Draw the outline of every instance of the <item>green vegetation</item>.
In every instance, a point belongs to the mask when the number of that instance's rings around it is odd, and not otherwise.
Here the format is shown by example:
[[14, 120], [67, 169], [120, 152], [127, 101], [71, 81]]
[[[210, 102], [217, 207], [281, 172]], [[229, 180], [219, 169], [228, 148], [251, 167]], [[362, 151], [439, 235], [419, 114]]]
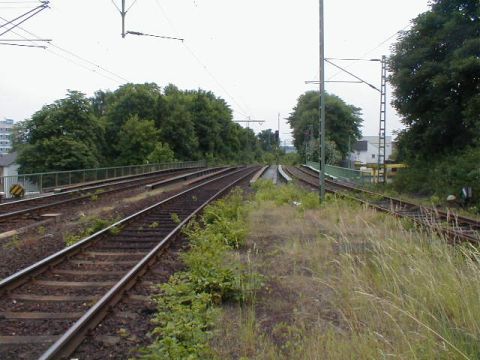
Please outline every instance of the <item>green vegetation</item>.
[[444, 198], [449, 194], [458, 195], [463, 186], [473, 187], [477, 210], [480, 203], [478, 165], [480, 161], [480, 96], [478, 91], [480, 84], [480, 60], [479, 56], [480, 42], [480, 3], [476, 0], [433, 0], [430, 9], [413, 20], [411, 29], [404, 32], [395, 46], [393, 55], [390, 59], [391, 81], [394, 87], [394, 105], [402, 117], [407, 129], [400, 131], [398, 139], [398, 160], [408, 163], [409, 169], [403, 170], [397, 178], [395, 188], [426, 195], [434, 195]]
[[[103, 219], [95, 217], [89, 217], [85, 217], [81, 219], [80, 224], [82, 228], [81, 232], [75, 233], [64, 233], [64, 241], [66, 246], [70, 246], [87, 237], [109, 226], [117, 221], [116, 219]], [[110, 231], [112, 232], [113, 228]]]
[[[326, 99], [326, 130], [327, 138], [326, 155], [328, 164], [336, 164], [348, 154], [349, 147], [354, 144], [361, 137], [360, 128], [362, 121], [361, 116], [361, 109], [347, 104], [341, 99], [335, 95], [327, 94]], [[294, 143], [304, 162], [307, 157], [310, 159], [318, 159], [319, 140], [318, 139], [319, 129], [318, 125], [320, 96], [318, 91], [309, 91], [299, 97], [297, 104], [289, 118], [288, 121], [293, 130]]]
[[402, 159], [413, 160], [418, 159], [429, 160], [462, 150], [469, 146], [479, 146], [480, 132], [480, 98], [478, 90], [480, 85], [480, 60], [479, 56], [480, 42], [480, 3], [476, 0], [433, 0], [430, 9], [413, 20], [411, 29], [403, 33], [394, 49], [394, 54], [390, 59], [390, 69], [392, 73], [390, 80], [394, 87], [394, 105], [403, 117], [402, 121], [408, 128], [400, 133], [399, 142], [399, 154]]
[[232, 111], [226, 102], [212, 93], [201, 90], [180, 90], [171, 84], [162, 89], [157, 84], [147, 83], [145, 84], [125, 84], [113, 92], [97, 91], [91, 99], [79, 92], [69, 91], [66, 97], [44, 107], [27, 120], [16, 125], [13, 134], [14, 149], [19, 151], [18, 161], [21, 173], [68, 170], [101, 166], [126, 165], [184, 160], [206, 159], [212, 162], [252, 162], [261, 161], [263, 154], [259, 141], [252, 130], [243, 128], [232, 120]]
[[256, 250], [249, 253], [250, 266], [264, 276], [264, 287], [256, 293], [252, 303], [225, 306], [215, 325], [215, 336], [211, 342], [216, 357], [222, 359], [319, 359], [366, 359], [389, 358], [414, 359], [477, 359], [480, 355], [480, 306], [478, 300], [480, 289], [479, 249], [467, 245], [454, 247], [435, 235], [417, 230], [413, 224], [369, 209], [357, 203], [329, 196], [325, 204], [309, 203], [307, 193], [290, 186], [276, 188], [260, 182], [254, 199], [250, 202], [246, 228], [253, 229], [246, 237], [245, 248]]
[[211, 359], [214, 355], [209, 343], [213, 336], [212, 329], [219, 314], [218, 305], [227, 302], [236, 302], [244, 300], [257, 284], [254, 274], [245, 271], [232, 250], [243, 246], [245, 239], [245, 210], [242, 193], [238, 191], [208, 207], [199, 221], [191, 222], [184, 232], [190, 243], [190, 250], [181, 257], [186, 266], [186, 270], [173, 275], [167, 284], [161, 285], [161, 294], [155, 298], [158, 308], [158, 313], [155, 321], [157, 326], [153, 334], [157, 337], [155, 343], [144, 350], [143, 359]]
[[448, 195], [452, 194], [459, 198], [462, 187], [467, 186], [472, 187], [473, 193], [473, 199], [466, 209], [473, 213], [480, 213], [480, 148], [472, 148], [456, 154], [445, 156], [441, 159], [434, 161], [417, 161], [414, 166], [401, 170], [396, 177], [393, 187], [396, 191], [414, 193], [426, 196], [436, 196], [444, 203]]

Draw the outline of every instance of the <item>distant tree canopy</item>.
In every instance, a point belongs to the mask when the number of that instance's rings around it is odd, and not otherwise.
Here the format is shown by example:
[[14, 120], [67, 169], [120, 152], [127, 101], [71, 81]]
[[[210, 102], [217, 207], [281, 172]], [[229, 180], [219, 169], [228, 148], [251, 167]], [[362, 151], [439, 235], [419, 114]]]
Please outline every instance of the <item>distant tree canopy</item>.
[[261, 149], [268, 152], [272, 152], [274, 148], [279, 146], [280, 145], [277, 137], [275, 132], [271, 129], [267, 129], [260, 132], [257, 136], [259, 140]]
[[180, 90], [172, 84], [162, 88], [153, 83], [144, 84], [126, 84], [114, 91], [97, 91], [92, 98], [87, 98], [84, 94], [74, 91], [69, 91], [65, 99], [58, 100], [35, 113], [31, 118], [15, 125], [13, 137], [14, 148], [19, 151], [18, 161], [22, 173], [64, 170], [101, 166], [127, 165], [178, 160], [190, 160], [207, 159], [212, 161], [233, 162], [251, 162], [260, 160], [263, 154], [259, 140], [252, 130], [243, 128], [232, 120], [232, 111], [224, 100], [207, 91], [199, 90]]
[[399, 155], [402, 160], [422, 160], [442, 157], [446, 154], [462, 150], [469, 146], [478, 146], [480, 139], [480, 2], [476, 0], [432, 0], [431, 9], [413, 20], [411, 29], [402, 33], [389, 62], [391, 73], [390, 81], [394, 87], [394, 105], [403, 118], [406, 129], [399, 133]]
[[[348, 153], [349, 145], [353, 146], [357, 140], [361, 137], [360, 127], [363, 120], [361, 118], [361, 109], [347, 104], [336, 95], [326, 94], [326, 119], [327, 157], [330, 163], [336, 163], [342, 158], [346, 157]], [[299, 97], [293, 112], [288, 119], [288, 121], [293, 130], [294, 144], [304, 160], [306, 157], [306, 143], [312, 152], [311, 155], [316, 159], [318, 158], [319, 136], [319, 108], [320, 96], [318, 91], [309, 91]]]

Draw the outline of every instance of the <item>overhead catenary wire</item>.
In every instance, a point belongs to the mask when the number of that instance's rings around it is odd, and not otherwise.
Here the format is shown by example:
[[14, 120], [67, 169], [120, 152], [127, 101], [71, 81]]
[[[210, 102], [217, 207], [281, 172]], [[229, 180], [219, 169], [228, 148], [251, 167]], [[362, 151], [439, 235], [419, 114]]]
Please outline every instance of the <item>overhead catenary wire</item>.
[[7, 31], [1, 34], [0, 35], [0, 36], [7, 32], [11, 30], [22, 23], [38, 13], [38, 12], [42, 11], [48, 7], [48, 2], [47, 5], [43, 4], [34, 8], [27, 12], [23, 14], [18, 16], [15, 18], [11, 20], [6, 20], [8, 21], [4, 24], [0, 25], [0, 29], [1, 28], [5, 27], [11, 24], [15, 24], [15, 21], [19, 20], [28, 15], [31, 14], [27, 19], [25, 19], [20, 23], [14, 26]]
[[371, 88], [381, 92], [381, 90], [376, 87], [368, 82], [359, 77], [351, 72], [340, 66], [334, 63], [328, 59], [325, 59], [325, 63], [326, 62], [335, 67], [348, 74], [356, 79], [361, 82], [365, 84]]
[[[246, 117], [249, 117], [248, 112], [243, 105], [240, 104], [236, 99], [225, 87], [209, 69], [199, 57], [188, 44], [187, 41], [182, 41], [182, 43], [185, 48], [190, 54], [194, 59], [197, 62], [219, 87], [233, 102], [236, 105], [238, 113]], [[174, 32], [178, 36], [179, 33], [175, 26], [169, 17], [165, 10], [160, 3], [159, 0], [154, 0], [161, 12], [163, 16], [169, 24]]]
[[[360, 61], [363, 61], [362, 57], [363, 58], [370, 54], [374, 51], [378, 49], [389, 41], [396, 36], [407, 29], [412, 25], [410, 24], [409, 24], [404, 27], [388, 37], [373, 48], [367, 51], [363, 54], [361, 55], [359, 60], [354, 62], [346, 67], [347, 69], [350, 68]], [[328, 80], [331, 80], [337, 76], [342, 73], [342, 71], [338, 71], [332, 75]]]
[[22, 44], [8, 43], [0, 42], [0, 45], [14, 46], [21, 47], [38, 48], [46, 49], [47, 47], [43, 45], [34, 45]]
[[[130, 82], [130, 81], [122, 76], [115, 73], [99, 65], [94, 62], [87, 59], [77, 54], [58, 45], [54, 44], [50, 42], [48, 47], [45, 50], [52, 54], [65, 60], [84, 69], [95, 73], [109, 80], [117, 83]], [[65, 56], [59, 53], [52, 50], [52, 48], [63, 52], [81, 61], [90, 65], [88, 66]], [[19, 25], [18, 29], [37, 39], [40, 39], [40, 37], [33, 33], [20, 26]], [[15, 31], [11, 31], [16, 35], [22, 38], [26, 41], [31, 41], [34, 46], [35, 44], [32, 40], [21, 34]], [[9, 21], [1, 16], [0, 15], [0, 19], [4, 21]], [[94, 67], [92, 70], [92, 66]]]

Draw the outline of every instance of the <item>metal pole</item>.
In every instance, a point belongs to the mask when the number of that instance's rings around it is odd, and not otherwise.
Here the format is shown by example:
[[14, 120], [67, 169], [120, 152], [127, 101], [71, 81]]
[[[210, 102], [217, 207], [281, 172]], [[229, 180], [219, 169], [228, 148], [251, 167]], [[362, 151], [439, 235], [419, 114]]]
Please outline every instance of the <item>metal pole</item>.
[[386, 56], [382, 56], [381, 65], [381, 76], [380, 99], [380, 114], [379, 137], [378, 151], [377, 166], [377, 183], [383, 182], [385, 185], [387, 180], [386, 161], [386, 108], [387, 104], [386, 102], [386, 98], [387, 68], [387, 63]]
[[320, 99], [320, 137], [320, 170], [319, 174], [320, 188], [320, 198], [322, 202], [325, 198], [325, 52], [324, 29], [325, 29], [324, 22], [324, 0], [319, 0], [319, 4], [320, 30]]
[[121, 13], [122, 21], [122, 38], [125, 38], [125, 19], [126, 15], [125, 6], [125, 0], [122, 0], [122, 9]]

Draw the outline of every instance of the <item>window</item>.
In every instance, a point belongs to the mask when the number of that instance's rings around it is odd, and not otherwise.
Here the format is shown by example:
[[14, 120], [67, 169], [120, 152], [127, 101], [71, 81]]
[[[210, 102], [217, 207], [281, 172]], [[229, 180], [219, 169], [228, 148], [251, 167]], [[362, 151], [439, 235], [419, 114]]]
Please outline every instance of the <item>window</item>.
[[375, 159], [376, 155], [375, 157], [375, 154], [372, 154], [372, 159]]

